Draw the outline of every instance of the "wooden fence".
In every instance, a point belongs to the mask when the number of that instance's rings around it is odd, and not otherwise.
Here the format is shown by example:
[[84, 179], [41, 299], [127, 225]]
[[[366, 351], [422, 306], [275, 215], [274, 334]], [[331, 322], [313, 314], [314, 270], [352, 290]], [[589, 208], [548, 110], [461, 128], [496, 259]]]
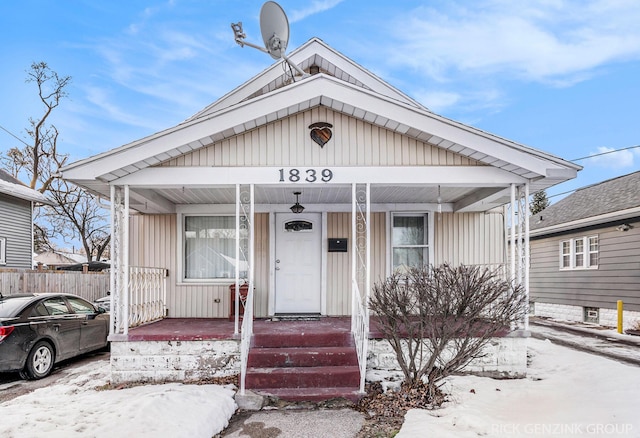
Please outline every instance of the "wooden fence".
[[21, 293], [61, 292], [74, 294], [92, 301], [107, 295], [109, 289], [110, 277], [108, 272], [90, 272], [86, 273], [65, 271], [48, 271], [9, 269], [0, 269], [0, 291], [5, 295]]

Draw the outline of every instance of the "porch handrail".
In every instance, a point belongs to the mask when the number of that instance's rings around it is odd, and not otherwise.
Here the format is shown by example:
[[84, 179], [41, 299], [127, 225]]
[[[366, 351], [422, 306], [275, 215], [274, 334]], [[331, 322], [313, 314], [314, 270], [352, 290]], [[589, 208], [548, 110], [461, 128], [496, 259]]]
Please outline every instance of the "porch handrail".
[[352, 332], [356, 346], [356, 350], [360, 369], [360, 393], [365, 393], [365, 383], [367, 364], [368, 344], [369, 322], [361, 295], [357, 280], [354, 279], [352, 283], [353, 298], [352, 325]]
[[248, 356], [253, 330], [253, 308], [254, 294], [252, 281], [250, 282], [247, 295], [246, 304], [244, 310], [244, 316], [242, 321], [240, 353], [241, 354], [240, 361], [241, 366], [240, 387], [240, 394], [245, 395], [245, 384]]
[[129, 327], [133, 327], [161, 319], [166, 315], [166, 281], [168, 274], [167, 270], [163, 268], [132, 266], [129, 269]]

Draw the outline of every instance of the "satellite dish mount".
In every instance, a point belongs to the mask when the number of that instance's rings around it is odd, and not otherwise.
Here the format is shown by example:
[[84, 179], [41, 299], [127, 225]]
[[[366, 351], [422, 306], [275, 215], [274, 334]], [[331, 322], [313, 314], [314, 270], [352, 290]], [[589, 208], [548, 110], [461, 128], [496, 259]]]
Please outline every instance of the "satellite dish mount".
[[303, 70], [289, 60], [285, 54], [289, 38], [289, 25], [287, 17], [281, 6], [272, 1], [268, 1], [261, 7], [260, 18], [260, 24], [261, 32], [264, 43], [264, 47], [244, 41], [246, 35], [243, 31], [242, 22], [232, 23], [231, 27], [234, 32], [235, 41], [242, 47], [248, 46], [269, 54], [274, 59], [284, 59], [291, 68], [295, 69], [302, 77], [307, 76]]

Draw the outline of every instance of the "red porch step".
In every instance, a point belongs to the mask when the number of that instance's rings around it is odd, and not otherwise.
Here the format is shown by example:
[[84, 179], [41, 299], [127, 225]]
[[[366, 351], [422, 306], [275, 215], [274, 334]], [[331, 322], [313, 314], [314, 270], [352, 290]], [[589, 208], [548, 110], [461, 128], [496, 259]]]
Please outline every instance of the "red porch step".
[[256, 348], [252, 349], [249, 355], [248, 362], [249, 367], [263, 368], [268, 367], [272, 368], [277, 367], [309, 367], [332, 366], [358, 366], [358, 362], [354, 347], [349, 346], [347, 347], [293, 347], [271, 348]]
[[308, 332], [292, 334], [254, 333], [252, 343], [252, 347], [261, 348], [307, 347], [331, 347], [354, 346], [352, 334], [348, 332], [338, 331], [340, 332]]
[[251, 348], [249, 352], [245, 384], [247, 388], [260, 393], [276, 396], [283, 400], [319, 402], [336, 398], [343, 398], [356, 402], [363, 395], [359, 393], [360, 373], [355, 347], [352, 336], [348, 331], [303, 331], [296, 333], [254, 333]]
[[274, 396], [283, 400], [295, 402], [320, 402], [335, 399], [346, 399], [356, 404], [362, 398], [363, 394], [359, 393], [358, 388], [341, 388], [337, 387], [335, 388], [266, 388], [256, 391]]
[[360, 376], [358, 366], [325, 366], [321, 367], [289, 367], [267, 368], [251, 368], [251, 372], [247, 371], [246, 386], [254, 389], [271, 388], [310, 388], [343, 387], [358, 387]]

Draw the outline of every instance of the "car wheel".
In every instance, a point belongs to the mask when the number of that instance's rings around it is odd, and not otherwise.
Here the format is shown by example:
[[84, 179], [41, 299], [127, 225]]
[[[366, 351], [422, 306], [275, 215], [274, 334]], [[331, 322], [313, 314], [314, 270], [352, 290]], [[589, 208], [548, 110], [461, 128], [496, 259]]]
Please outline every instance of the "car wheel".
[[55, 357], [55, 353], [52, 346], [48, 342], [40, 341], [33, 347], [28, 356], [24, 372], [29, 380], [40, 379], [50, 374], [53, 368]]

